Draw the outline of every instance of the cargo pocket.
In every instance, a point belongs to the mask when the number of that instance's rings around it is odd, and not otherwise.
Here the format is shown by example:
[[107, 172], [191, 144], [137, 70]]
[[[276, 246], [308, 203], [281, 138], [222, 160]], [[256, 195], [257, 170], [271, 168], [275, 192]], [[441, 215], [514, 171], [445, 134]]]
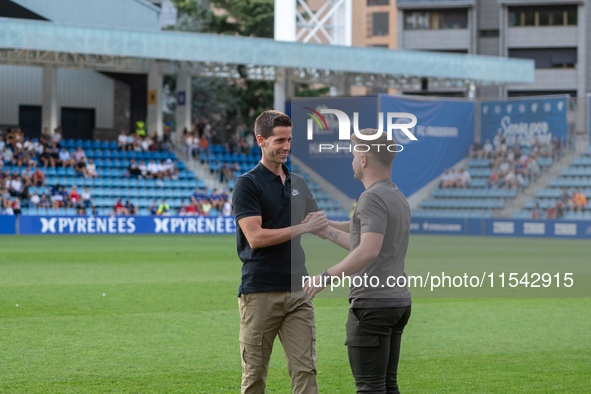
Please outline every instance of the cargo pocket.
[[241, 355], [243, 368], [253, 370], [261, 368], [263, 364], [263, 333], [258, 332], [242, 327], [241, 326], [239, 335]]
[[353, 347], [379, 347], [379, 336], [375, 335], [359, 335], [347, 334], [345, 345]]

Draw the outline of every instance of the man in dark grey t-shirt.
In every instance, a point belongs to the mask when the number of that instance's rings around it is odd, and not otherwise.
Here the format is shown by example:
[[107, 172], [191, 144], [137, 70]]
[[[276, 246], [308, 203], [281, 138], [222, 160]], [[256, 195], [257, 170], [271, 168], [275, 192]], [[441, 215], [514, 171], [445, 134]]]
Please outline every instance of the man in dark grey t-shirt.
[[[387, 134], [383, 131], [381, 136], [365, 145], [354, 133], [350, 139], [355, 143], [353, 166], [355, 179], [362, 182], [366, 190], [361, 195], [350, 222], [329, 222], [329, 226], [317, 234], [349, 250], [349, 255], [338, 264], [308, 281], [303, 289], [310, 295], [315, 295], [330, 283], [332, 276], [342, 279], [349, 276], [351, 281], [349, 299], [351, 304], [346, 328], [349, 359], [358, 393], [387, 394], [399, 394], [397, 382], [397, 372], [402, 332], [409, 319], [411, 311], [411, 296], [406, 284], [407, 280], [404, 270], [404, 262], [408, 246], [411, 214], [407, 200], [391, 179], [392, 163], [397, 152], [390, 152], [386, 147], [396, 142], [387, 140]], [[374, 129], [364, 129], [359, 132], [364, 135], [374, 135], [379, 132]]]

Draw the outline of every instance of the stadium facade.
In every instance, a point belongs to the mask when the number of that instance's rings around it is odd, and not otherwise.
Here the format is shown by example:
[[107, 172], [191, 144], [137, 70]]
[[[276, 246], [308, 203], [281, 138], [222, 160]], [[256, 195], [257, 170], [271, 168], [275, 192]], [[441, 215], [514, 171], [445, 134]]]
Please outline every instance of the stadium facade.
[[[589, 47], [591, 35], [588, 23], [591, 11], [591, 4], [587, 0], [398, 0], [397, 37], [398, 49], [427, 50], [501, 57], [530, 59], [535, 61], [535, 82], [531, 84], [518, 84], [510, 86], [482, 87], [478, 89], [477, 97], [511, 97], [568, 94], [572, 97], [585, 97], [591, 90], [591, 81], [586, 72], [590, 59]], [[430, 84], [426, 80], [420, 90], [408, 89], [407, 93], [466, 95], [466, 89], [451, 89]]]

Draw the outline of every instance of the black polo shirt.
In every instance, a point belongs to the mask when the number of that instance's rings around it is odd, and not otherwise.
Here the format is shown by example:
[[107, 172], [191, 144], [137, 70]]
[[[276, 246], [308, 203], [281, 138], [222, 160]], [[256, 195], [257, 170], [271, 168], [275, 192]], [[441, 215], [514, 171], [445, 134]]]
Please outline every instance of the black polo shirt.
[[[239, 177], [235, 183], [232, 200], [236, 221], [249, 216], [261, 216], [263, 229], [280, 229], [301, 223], [308, 213], [318, 211], [319, 209], [304, 179], [296, 174], [291, 174], [285, 165], [282, 166], [286, 176], [285, 184], [282, 183], [281, 178], [259, 163], [256, 167]], [[301, 276], [307, 275], [304, 252], [298, 237], [286, 242], [265, 248], [252, 249], [238, 223], [236, 230], [238, 256], [243, 263], [241, 284], [237, 295], [259, 292], [301, 290]]]

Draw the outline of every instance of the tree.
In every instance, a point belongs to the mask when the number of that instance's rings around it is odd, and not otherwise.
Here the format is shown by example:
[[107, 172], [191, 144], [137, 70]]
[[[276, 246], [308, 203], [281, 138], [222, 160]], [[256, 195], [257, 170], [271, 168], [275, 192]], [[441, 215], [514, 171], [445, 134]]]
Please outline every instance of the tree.
[[[273, 107], [273, 83], [264, 81], [234, 80], [229, 80], [218, 78], [206, 78], [198, 77], [193, 79], [193, 98], [192, 103], [193, 113], [196, 118], [205, 117], [215, 130], [222, 131], [223, 139], [233, 134], [240, 127], [245, 124], [251, 127], [258, 114]], [[172, 0], [176, 7], [179, 15], [177, 24], [171, 27], [172, 30], [192, 32], [199, 32], [273, 38], [274, 8], [273, 0], [213, 0], [209, 1], [212, 7], [218, 10], [225, 10], [225, 13], [214, 13], [212, 9], [204, 7], [200, 0]], [[173, 82], [167, 79], [168, 84]]]

